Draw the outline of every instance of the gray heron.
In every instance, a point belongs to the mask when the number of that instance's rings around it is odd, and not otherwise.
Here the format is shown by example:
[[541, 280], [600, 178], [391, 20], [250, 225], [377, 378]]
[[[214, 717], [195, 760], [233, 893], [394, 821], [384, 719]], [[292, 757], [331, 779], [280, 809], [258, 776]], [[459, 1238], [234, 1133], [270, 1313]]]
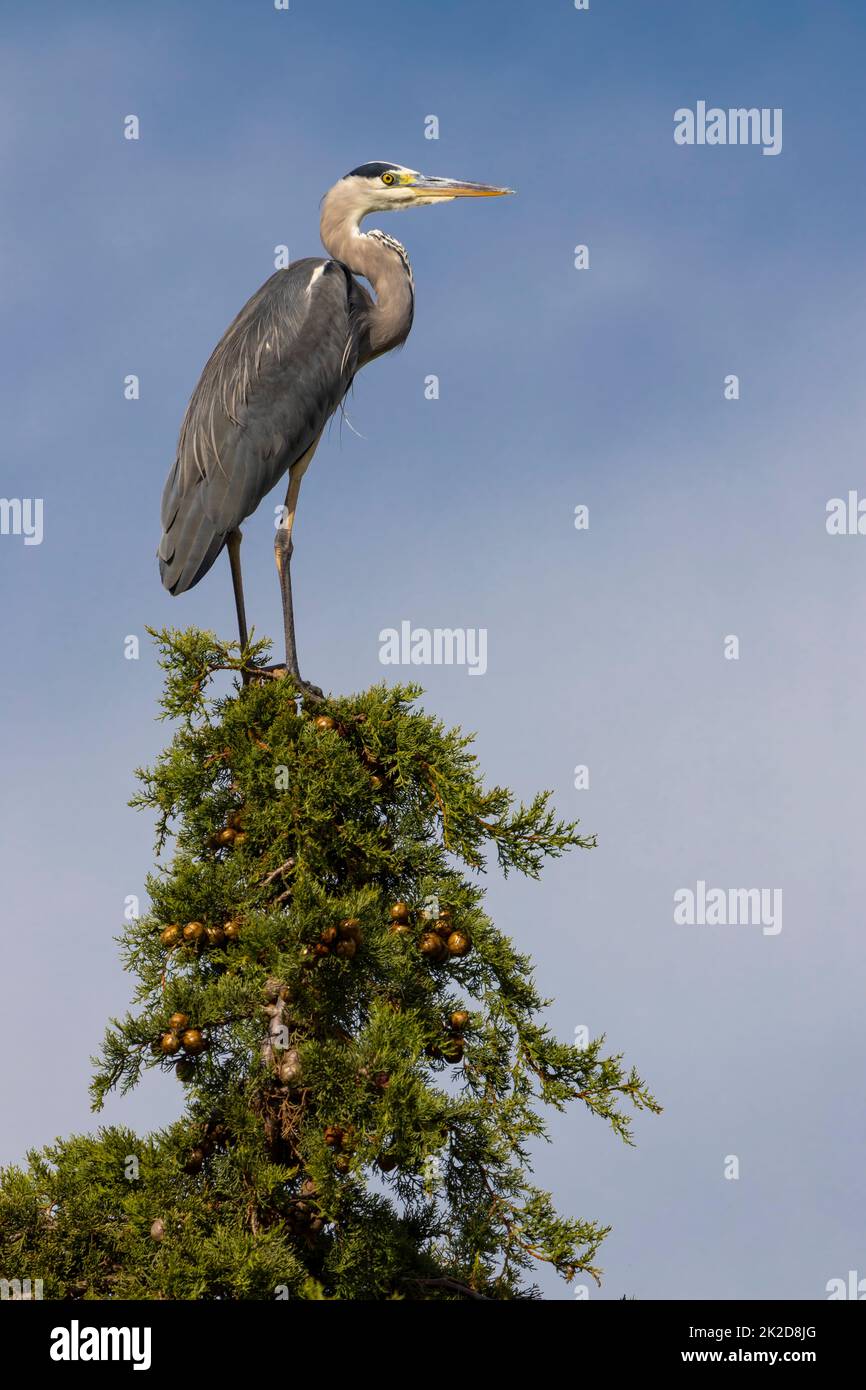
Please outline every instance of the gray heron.
[[225, 547], [229, 558], [242, 652], [248, 643], [240, 559], [241, 525], [286, 473], [289, 488], [277, 527], [274, 547], [282, 600], [287, 671], [306, 694], [321, 695], [321, 691], [301, 679], [297, 658], [290, 571], [293, 529], [301, 483], [328, 420], [341, 404], [359, 368], [405, 342], [414, 320], [414, 281], [404, 246], [381, 230], [361, 231], [361, 222], [368, 214], [436, 204], [462, 197], [500, 196], [511, 189], [425, 175], [394, 163], [369, 162], [354, 169], [331, 188], [322, 201], [320, 235], [329, 259], [304, 258], [273, 274], [242, 308], [208, 359], [183, 419], [175, 458], [164, 487], [161, 512], [162, 534], [158, 552], [162, 584], [175, 596], [197, 585]]

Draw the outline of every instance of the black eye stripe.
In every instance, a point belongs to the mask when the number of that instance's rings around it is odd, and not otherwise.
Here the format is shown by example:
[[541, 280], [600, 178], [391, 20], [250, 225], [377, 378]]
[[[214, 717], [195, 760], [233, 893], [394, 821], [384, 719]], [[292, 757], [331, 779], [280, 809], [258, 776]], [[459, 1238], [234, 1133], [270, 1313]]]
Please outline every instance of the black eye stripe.
[[369, 178], [380, 177], [386, 172], [395, 172], [399, 170], [399, 166], [385, 162], [371, 162], [357, 167], [348, 173], [345, 177], [352, 177], [356, 176]]

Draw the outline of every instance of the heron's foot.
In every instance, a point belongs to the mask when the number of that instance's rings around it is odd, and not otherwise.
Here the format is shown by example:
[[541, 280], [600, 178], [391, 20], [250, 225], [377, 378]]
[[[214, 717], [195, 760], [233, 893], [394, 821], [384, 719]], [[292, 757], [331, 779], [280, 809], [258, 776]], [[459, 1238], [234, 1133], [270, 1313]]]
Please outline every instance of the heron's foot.
[[294, 679], [296, 684], [306, 698], [317, 701], [325, 700], [324, 693], [321, 688], [304, 680], [299, 676], [295, 674]]
[[256, 667], [256, 675], [269, 679], [281, 680], [289, 678], [305, 698], [318, 701], [324, 699], [324, 694], [321, 688], [306, 681], [296, 672], [294, 672], [284, 664]]

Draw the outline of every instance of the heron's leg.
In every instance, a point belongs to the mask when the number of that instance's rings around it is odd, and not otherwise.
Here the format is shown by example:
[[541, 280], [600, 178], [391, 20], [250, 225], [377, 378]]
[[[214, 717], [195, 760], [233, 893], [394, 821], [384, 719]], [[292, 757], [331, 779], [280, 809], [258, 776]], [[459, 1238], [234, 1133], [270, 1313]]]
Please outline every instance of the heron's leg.
[[235, 529], [227, 535], [226, 545], [229, 557], [236, 608], [241, 652], [245, 650], [248, 643], [248, 633], [246, 619], [240, 558], [240, 550], [242, 535], [240, 529]]
[[295, 637], [290, 565], [293, 548], [292, 534], [301, 482], [313, 454], [314, 446], [290, 469], [290, 479], [284, 507], [284, 515], [277, 528], [274, 549], [281, 590], [286, 656], [286, 668], [300, 686], [311, 694], [321, 697], [322, 692], [302, 679], [299, 669]]

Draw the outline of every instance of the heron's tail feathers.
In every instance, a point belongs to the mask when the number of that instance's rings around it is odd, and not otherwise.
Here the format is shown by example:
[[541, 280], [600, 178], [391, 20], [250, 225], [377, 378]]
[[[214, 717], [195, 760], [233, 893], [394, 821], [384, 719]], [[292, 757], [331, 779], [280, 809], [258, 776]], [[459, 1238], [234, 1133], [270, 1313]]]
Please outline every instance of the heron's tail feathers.
[[213, 523], [200, 508], [192, 507], [182, 517], [178, 515], [163, 534], [158, 549], [159, 566], [162, 583], [174, 596], [195, 586], [211, 568], [225, 543], [226, 535], [215, 533]]

